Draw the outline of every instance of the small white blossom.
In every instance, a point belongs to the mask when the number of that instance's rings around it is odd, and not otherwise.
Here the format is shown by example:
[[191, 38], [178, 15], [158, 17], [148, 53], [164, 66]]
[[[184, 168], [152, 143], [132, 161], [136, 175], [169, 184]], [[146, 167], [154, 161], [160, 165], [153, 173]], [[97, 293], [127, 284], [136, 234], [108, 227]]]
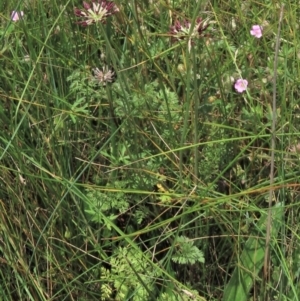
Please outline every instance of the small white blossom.
[[97, 82], [97, 83], [101, 84], [105, 86], [107, 84], [105, 83], [110, 83], [114, 81], [115, 76], [115, 72], [114, 72], [106, 67], [103, 67], [101, 71], [99, 68], [94, 68], [93, 70], [94, 74], [94, 78]]
[[83, 4], [83, 9], [76, 8], [75, 7], [74, 12], [77, 17], [81, 18], [81, 21], [77, 22], [79, 24], [83, 26], [86, 26], [94, 24], [98, 22], [105, 23], [107, 17], [119, 11], [118, 7], [116, 6], [114, 2], [103, 0], [93, 0], [90, 4], [84, 1]]

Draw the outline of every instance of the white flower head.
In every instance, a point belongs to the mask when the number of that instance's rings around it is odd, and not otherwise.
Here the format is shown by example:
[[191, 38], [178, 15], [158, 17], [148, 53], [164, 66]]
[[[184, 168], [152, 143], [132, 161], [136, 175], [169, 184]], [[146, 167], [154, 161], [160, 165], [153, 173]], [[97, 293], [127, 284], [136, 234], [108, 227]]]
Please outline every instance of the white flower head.
[[110, 83], [114, 81], [115, 77], [115, 72], [114, 72], [107, 67], [103, 67], [101, 71], [99, 68], [96, 68], [92, 69], [94, 74], [94, 78], [96, 81], [96, 82], [105, 86], [107, 84], [105, 83]]

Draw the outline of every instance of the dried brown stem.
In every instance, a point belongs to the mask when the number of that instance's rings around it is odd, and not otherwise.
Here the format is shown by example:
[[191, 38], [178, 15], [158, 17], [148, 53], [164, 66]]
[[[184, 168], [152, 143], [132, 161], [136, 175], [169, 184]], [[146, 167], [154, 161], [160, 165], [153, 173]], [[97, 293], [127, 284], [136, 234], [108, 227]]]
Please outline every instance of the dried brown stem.
[[272, 187], [274, 183], [274, 177], [275, 155], [275, 150], [276, 128], [276, 122], [277, 118], [276, 115], [277, 111], [276, 102], [277, 95], [276, 94], [277, 90], [276, 89], [277, 72], [278, 60], [279, 47], [280, 43], [280, 37], [281, 25], [283, 17], [283, 13], [284, 5], [282, 4], [281, 8], [277, 34], [275, 50], [274, 66], [273, 89], [273, 93], [272, 110], [273, 115], [271, 131], [271, 155], [270, 178], [270, 187], [268, 209], [268, 213], [266, 229], [266, 244], [264, 262], [264, 275], [265, 283], [267, 283], [270, 278], [270, 244], [272, 224], [272, 202], [274, 191]]

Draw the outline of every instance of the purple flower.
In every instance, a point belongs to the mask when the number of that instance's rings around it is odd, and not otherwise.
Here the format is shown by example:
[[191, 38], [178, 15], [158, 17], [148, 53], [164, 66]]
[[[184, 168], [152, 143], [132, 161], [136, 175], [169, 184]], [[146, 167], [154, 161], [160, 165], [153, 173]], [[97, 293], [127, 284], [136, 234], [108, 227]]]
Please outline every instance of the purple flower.
[[188, 38], [188, 48], [190, 52], [191, 48], [191, 47], [193, 43], [193, 38], [203, 36], [203, 32], [208, 28], [209, 24], [206, 19], [206, 21], [205, 22], [202, 18], [198, 18], [196, 21], [192, 31], [191, 30], [191, 24], [188, 20], [184, 20], [183, 22], [176, 20], [173, 26], [170, 27], [170, 31], [169, 33], [171, 36], [171, 40], [174, 41], [182, 40], [183, 39]]
[[184, 39], [190, 35], [191, 39], [197, 36], [201, 36], [208, 27], [210, 25], [201, 18], [198, 18], [195, 24], [192, 32], [190, 32], [191, 24], [192, 23], [187, 20], [185, 20], [181, 23], [180, 21], [176, 20], [173, 26], [170, 27], [170, 35], [172, 36], [172, 40], [177, 40]]
[[246, 91], [248, 85], [248, 81], [244, 79], [239, 79], [235, 82], [234, 87], [238, 93], [242, 93], [242, 92]]
[[22, 11], [16, 12], [18, 11], [12, 11], [11, 16], [11, 20], [14, 22], [18, 21], [24, 16], [24, 12]]
[[257, 38], [261, 38], [262, 36], [262, 27], [259, 25], [253, 25], [250, 31], [250, 34], [255, 37]]
[[83, 4], [84, 8], [82, 9], [74, 8], [74, 12], [76, 16], [82, 19], [83, 20], [76, 23], [86, 26], [97, 23], [98, 22], [105, 23], [107, 17], [114, 14], [119, 11], [118, 7], [116, 6], [114, 2], [103, 0], [92, 0], [91, 4], [87, 3], [88, 2], [83, 1]]

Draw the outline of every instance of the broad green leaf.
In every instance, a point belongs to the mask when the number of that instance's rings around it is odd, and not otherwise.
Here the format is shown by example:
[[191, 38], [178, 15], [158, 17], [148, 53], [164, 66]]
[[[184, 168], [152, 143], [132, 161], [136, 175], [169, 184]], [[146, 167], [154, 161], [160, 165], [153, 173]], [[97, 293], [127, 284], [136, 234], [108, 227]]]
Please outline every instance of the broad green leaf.
[[[265, 250], [265, 241], [266, 225], [267, 215], [263, 215], [260, 219], [257, 225], [260, 232], [260, 237], [250, 237], [247, 241], [241, 255], [239, 260], [230, 280], [225, 288], [223, 297], [222, 301], [246, 301], [248, 298], [249, 292], [253, 285], [253, 282], [256, 278], [262, 267], [264, 262]], [[276, 237], [281, 225], [279, 221], [283, 213], [283, 207], [281, 203], [279, 203], [272, 208], [272, 221], [273, 219], [271, 237]], [[271, 247], [272, 245], [272, 239], [271, 241]]]

